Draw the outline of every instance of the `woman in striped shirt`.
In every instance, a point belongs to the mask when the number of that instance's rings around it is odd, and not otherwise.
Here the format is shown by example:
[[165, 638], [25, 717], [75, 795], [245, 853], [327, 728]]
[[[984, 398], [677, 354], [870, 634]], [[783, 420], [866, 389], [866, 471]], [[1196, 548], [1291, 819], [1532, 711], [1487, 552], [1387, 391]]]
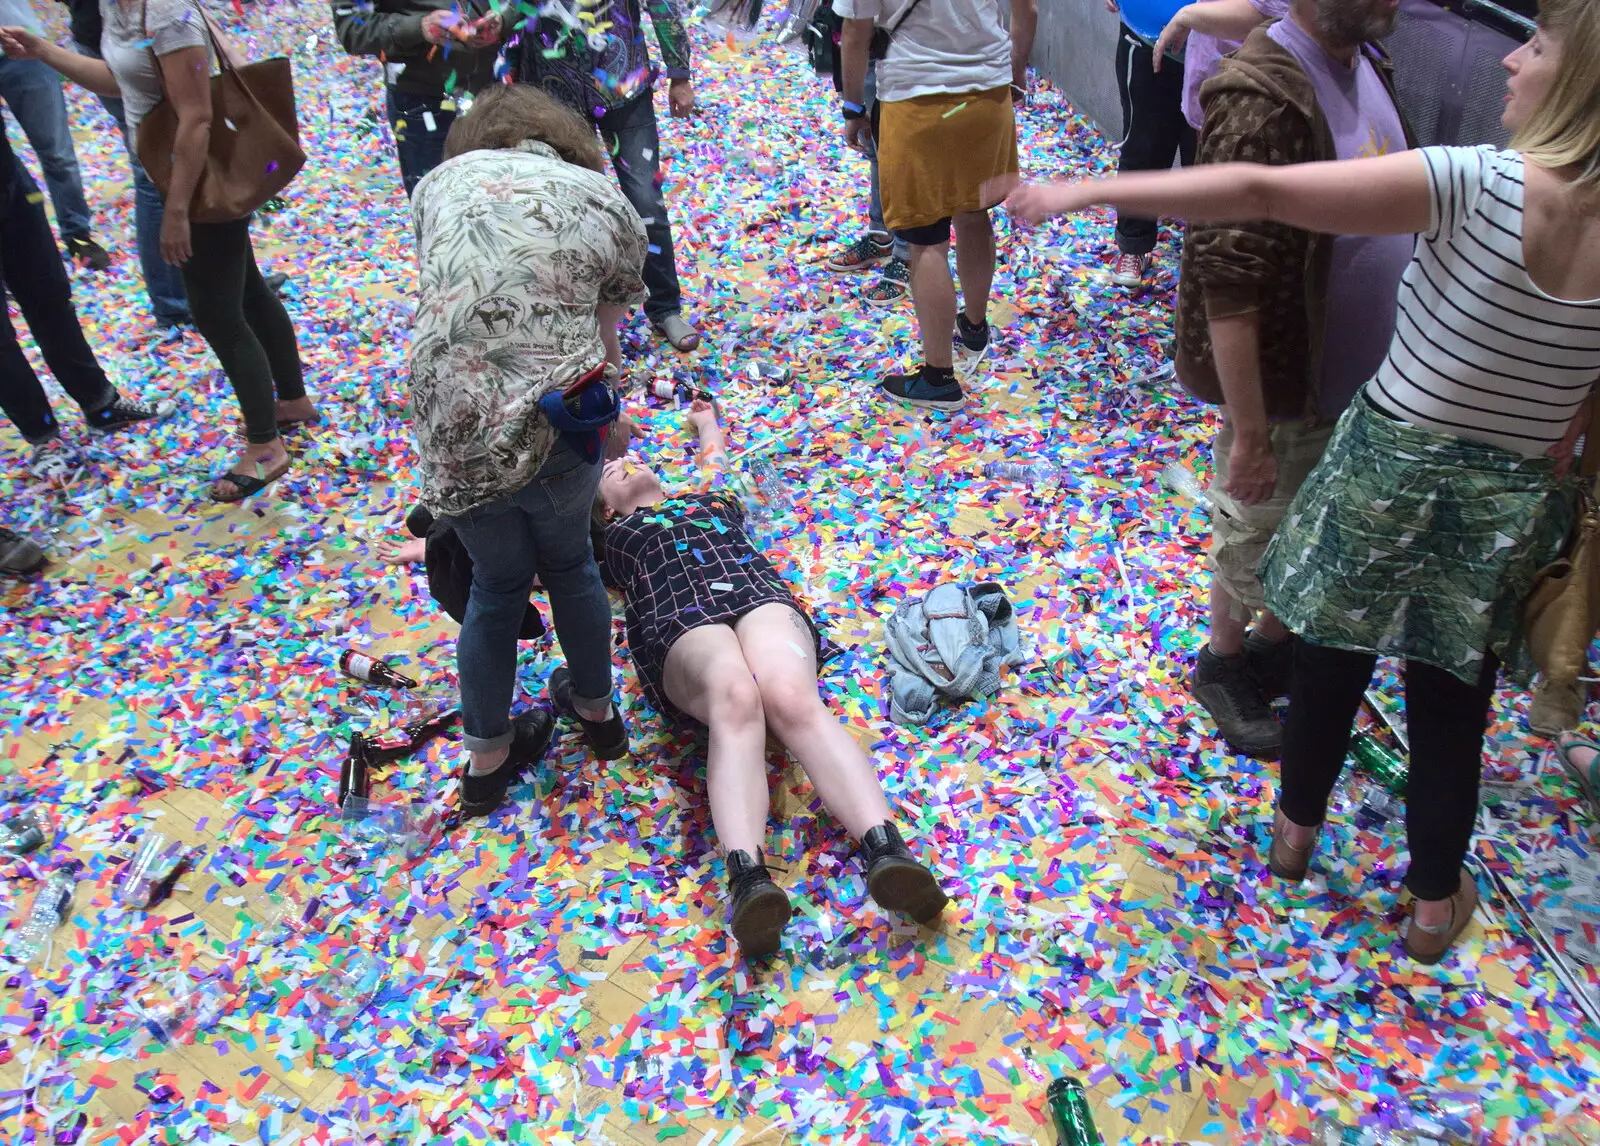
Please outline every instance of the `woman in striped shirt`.
[[1498, 666], [1527, 670], [1519, 629], [1520, 608], [1537, 570], [1554, 556], [1571, 523], [1569, 465], [1600, 373], [1600, 7], [1596, 0], [1544, 0], [1536, 36], [1505, 59], [1509, 86], [1503, 120], [1513, 134], [1512, 148], [1432, 148], [1372, 159], [1278, 167], [1232, 164], [1017, 190], [1012, 210], [1030, 221], [1103, 203], [1131, 213], [1221, 221], [1267, 219], [1332, 234], [1419, 234], [1414, 256], [1401, 282], [1396, 330], [1387, 358], [1342, 419], [1321, 463], [1299, 492], [1262, 568], [1268, 603], [1298, 636], [1279, 801], [1267, 866], [1284, 879], [1304, 878], [1377, 654], [1403, 658], [1412, 758], [1407, 826], [1411, 863], [1405, 883], [1416, 899], [1404, 949], [1419, 962], [1437, 962], [1470, 920], [1478, 894], [1464, 861], [1475, 821], [1482, 743]]

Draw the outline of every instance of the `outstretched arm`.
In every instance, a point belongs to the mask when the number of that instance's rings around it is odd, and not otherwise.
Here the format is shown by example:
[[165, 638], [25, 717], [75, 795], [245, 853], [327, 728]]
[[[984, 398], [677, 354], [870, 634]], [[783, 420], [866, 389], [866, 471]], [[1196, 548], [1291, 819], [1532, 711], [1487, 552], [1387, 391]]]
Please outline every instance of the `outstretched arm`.
[[695, 399], [687, 415], [687, 420], [697, 433], [699, 446], [698, 454], [701, 466], [718, 465], [726, 458], [726, 444], [723, 432], [718, 422], [715, 409], [711, 403], [702, 399]]
[[1112, 206], [1132, 217], [1170, 216], [1212, 223], [1270, 220], [1304, 230], [1329, 234], [1378, 235], [1425, 232], [1432, 224], [1432, 196], [1424, 159], [1416, 151], [1373, 158], [1274, 166], [1240, 163], [1202, 165], [1175, 172], [1140, 172], [1092, 181], [1020, 186], [1008, 200], [1014, 214], [1031, 222], [1100, 205]]
[[114, 97], [121, 96], [120, 87], [108, 65], [103, 62], [63, 48], [25, 28], [13, 26], [0, 28], [0, 51], [11, 60], [34, 59], [42, 61], [66, 78], [99, 95]]
[[1154, 47], [1153, 56], [1154, 69], [1160, 71], [1165, 53], [1182, 48], [1190, 33], [1197, 32], [1227, 41], [1241, 41], [1259, 24], [1267, 19], [1250, 0], [1201, 0], [1184, 5], [1177, 11], [1162, 31]]

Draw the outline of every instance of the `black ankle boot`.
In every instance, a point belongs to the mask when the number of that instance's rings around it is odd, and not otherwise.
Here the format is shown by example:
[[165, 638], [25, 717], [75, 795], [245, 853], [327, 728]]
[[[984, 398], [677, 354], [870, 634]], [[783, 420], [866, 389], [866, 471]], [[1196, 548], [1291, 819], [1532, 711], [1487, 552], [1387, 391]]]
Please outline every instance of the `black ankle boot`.
[[732, 903], [730, 928], [743, 954], [748, 957], [770, 956], [779, 949], [783, 929], [790, 917], [791, 910], [788, 897], [772, 880], [759, 852], [754, 859], [742, 849], [727, 853], [726, 862], [729, 892]]
[[915, 860], [893, 824], [886, 823], [867, 830], [860, 844], [867, 869], [867, 886], [874, 901], [884, 908], [907, 914], [919, 923], [927, 925], [939, 917], [948, 900], [933, 873]]

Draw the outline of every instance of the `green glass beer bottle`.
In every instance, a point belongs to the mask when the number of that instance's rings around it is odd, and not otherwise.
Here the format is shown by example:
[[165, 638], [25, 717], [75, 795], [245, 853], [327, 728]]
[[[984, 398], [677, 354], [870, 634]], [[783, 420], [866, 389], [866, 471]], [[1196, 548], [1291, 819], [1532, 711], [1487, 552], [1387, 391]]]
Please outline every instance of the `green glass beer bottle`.
[[1103, 1146], [1102, 1140], [1094, 1124], [1083, 1085], [1077, 1078], [1063, 1077], [1051, 1082], [1046, 1093], [1047, 1102], [1057, 1136], [1057, 1146]]
[[1351, 744], [1350, 753], [1360, 768], [1393, 794], [1404, 798], [1408, 787], [1409, 773], [1407, 762], [1368, 732], [1361, 732], [1354, 737]]

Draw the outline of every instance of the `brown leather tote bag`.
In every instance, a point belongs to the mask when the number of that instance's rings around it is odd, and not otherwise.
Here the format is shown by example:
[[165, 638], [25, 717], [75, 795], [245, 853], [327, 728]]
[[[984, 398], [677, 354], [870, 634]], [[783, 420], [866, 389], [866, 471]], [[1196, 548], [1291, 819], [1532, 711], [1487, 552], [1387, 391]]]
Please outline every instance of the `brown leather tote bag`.
[[[241, 63], [208, 14], [201, 11], [220, 69], [210, 80], [213, 113], [207, 157], [189, 209], [192, 223], [223, 223], [245, 218], [290, 184], [307, 159], [299, 144], [298, 125], [290, 59], [281, 56], [253, 63]], [[170, 100], [165, 99], [145, 116], [137, 129], [136, 150], [142, 165], [165, 199], [170, 188], [179, 117]], [[140, 16], [144, 37], [148, 42], [147, 6]], [[159, 75], [161, 66], [151, 50]]]

